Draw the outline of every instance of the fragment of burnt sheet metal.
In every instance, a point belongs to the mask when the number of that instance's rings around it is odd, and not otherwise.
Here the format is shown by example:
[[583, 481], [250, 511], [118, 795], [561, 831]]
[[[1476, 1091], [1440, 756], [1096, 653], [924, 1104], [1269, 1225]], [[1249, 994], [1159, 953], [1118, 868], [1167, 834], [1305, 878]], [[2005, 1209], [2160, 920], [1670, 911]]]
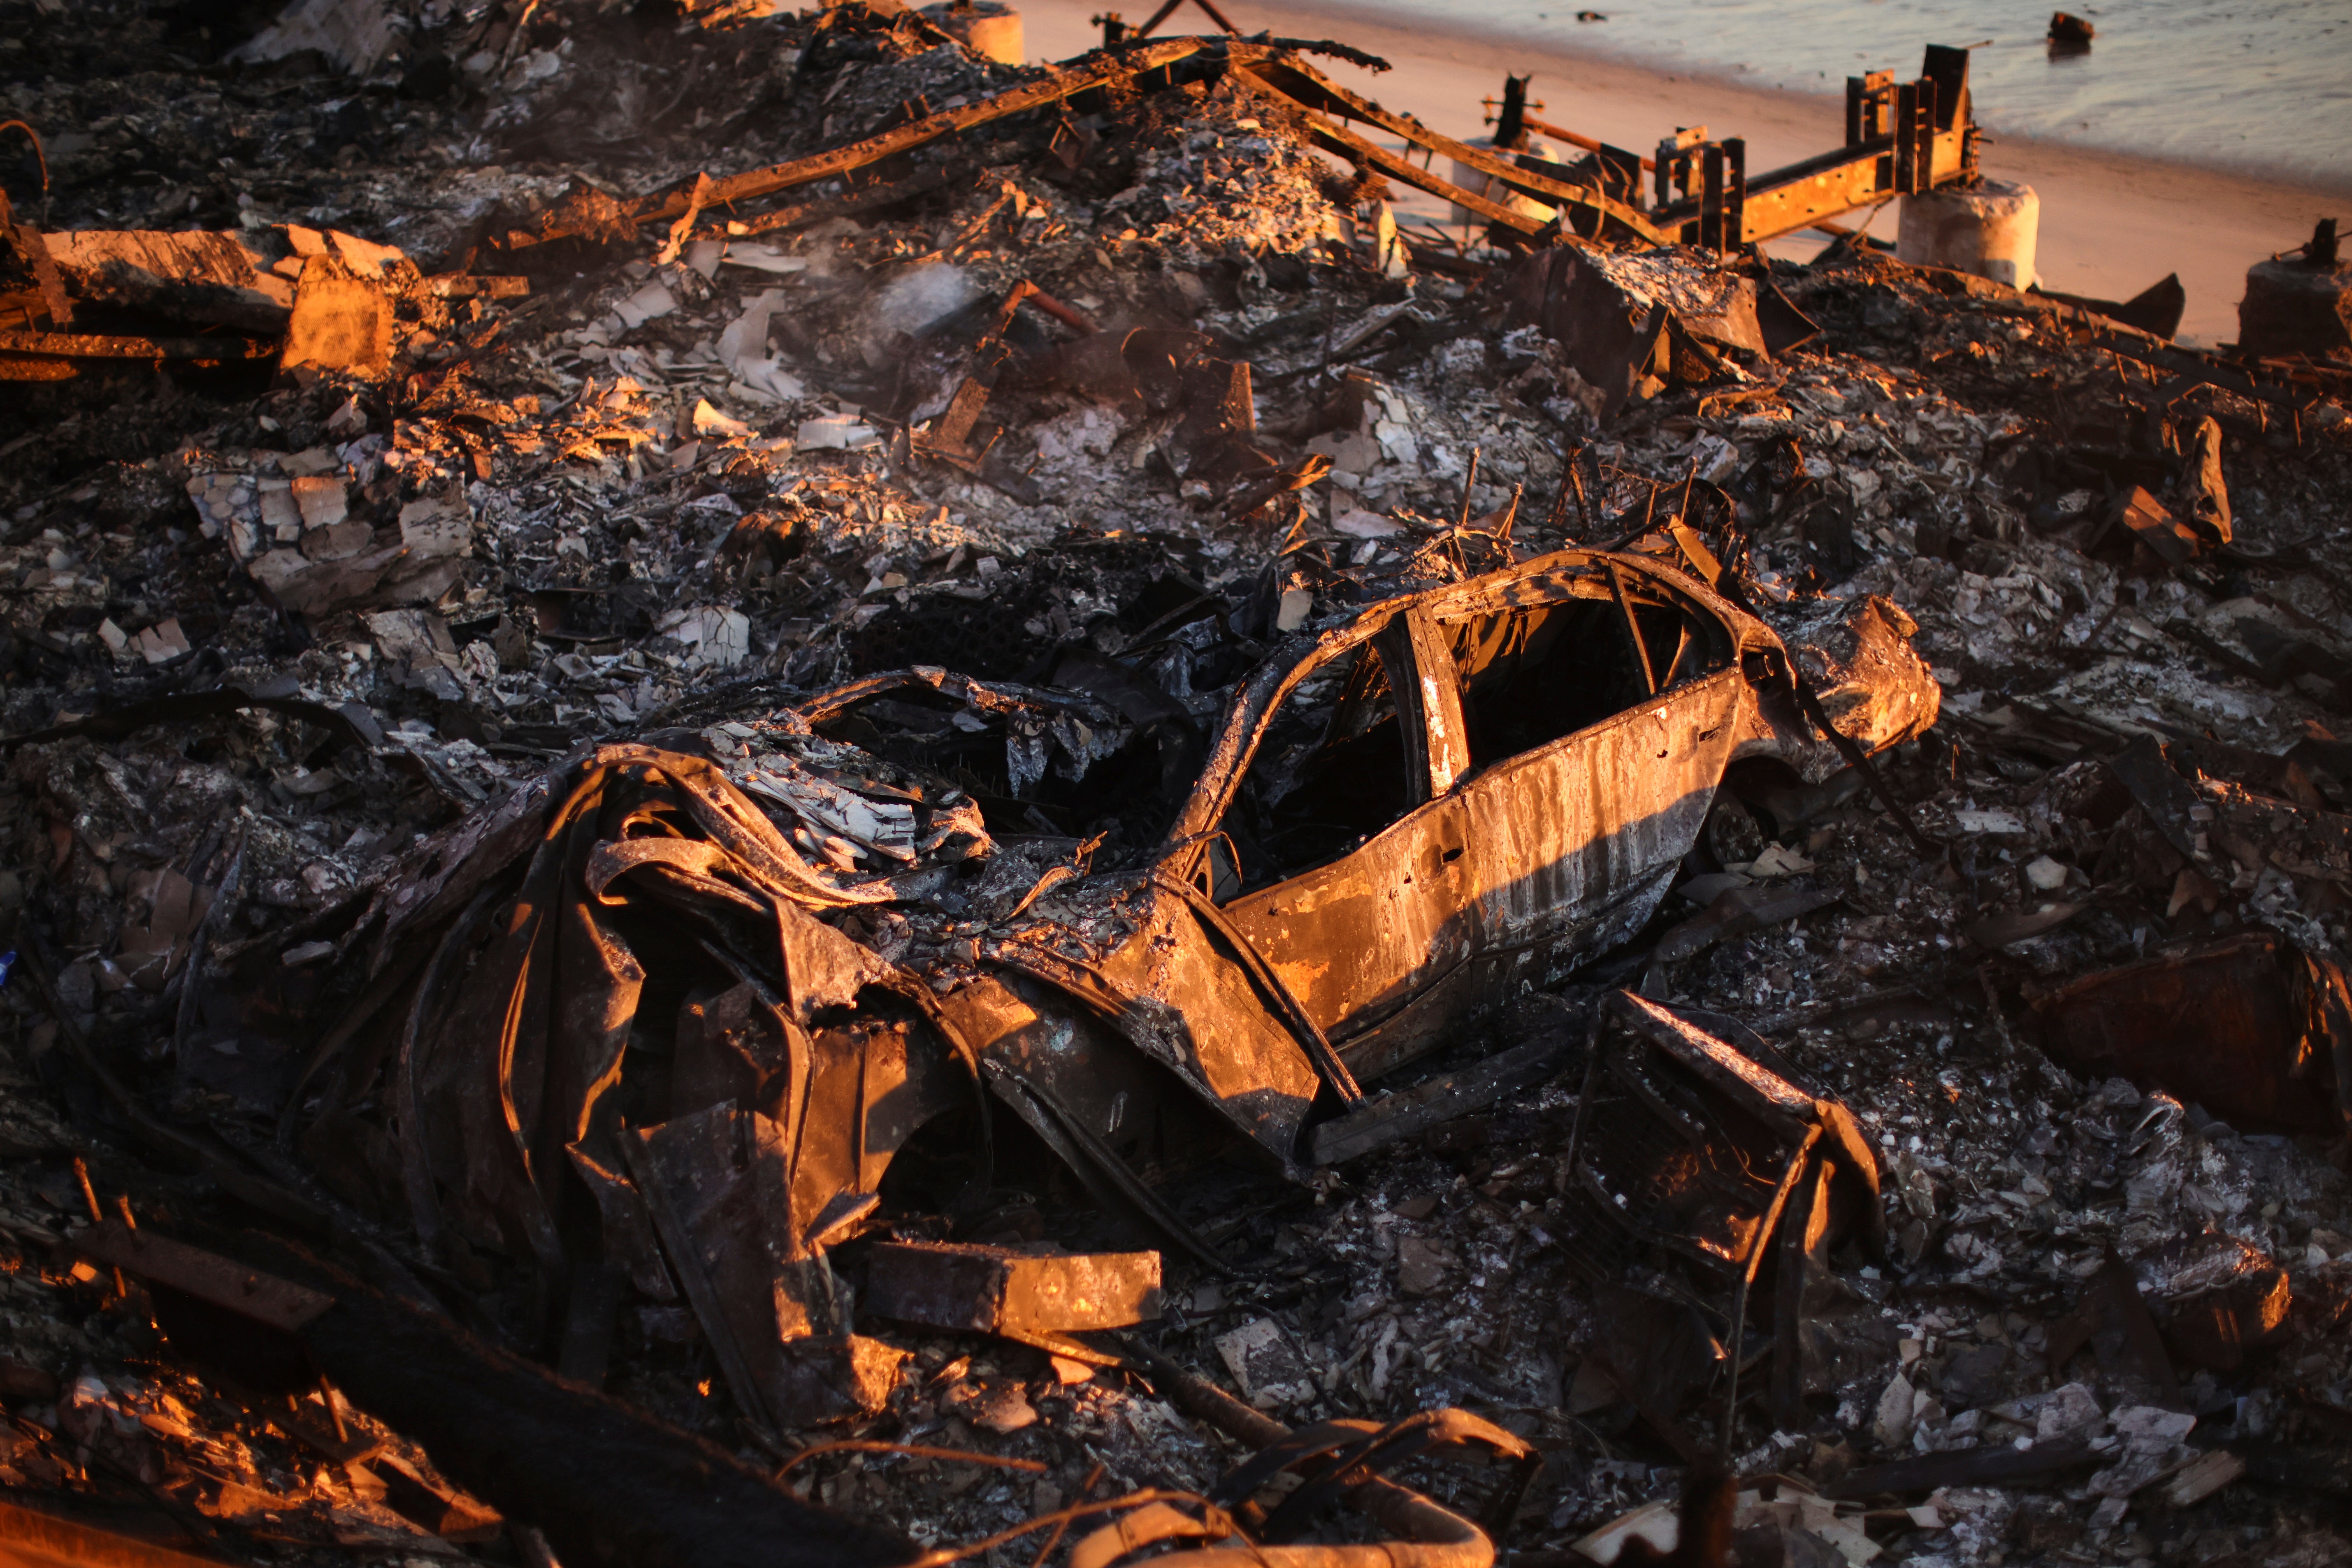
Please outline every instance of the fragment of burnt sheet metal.
[[2352, 1126], [2352, 1103], [2345, 1089], [2352, 1069], [2352, 1018], [2343, 967], [2327, 957], [2296, 950], [2272, 932], [2254, 931], [2074, 978], [2034, 1001], [2049, 1051], [2074, 1071], [2097, 1076], [2118, 1075], [2199, 1104], [2210, 1113], [2252, 1130], [2342, 1134]]
[[[602, 748], [562, 776], [512, 832], [495, 833], [476, 847], [493, 864], [463, 868], [478, 898], [505, 888], [488, 918], [462, 919], [412, 939], [471, 962], [429, 964], [404, 1017], [396, 1114], [405, 1184], [419, 1231], [450, 1246], [508, 1249], [560, 1281], [580, 1263], [559, 1237], [581, 1232], [566, 1207], [591, 1194], [601, 1209], [603, 1249], [661, 1297], [672, 1278], [696, 1312], [744, 1410], [772, 1423], [798, 1423], [874, 1406], [888, 1389], [893, 1354], [847, 1333], [824, 1249], [871, 1212], [881, 1169], [919, 1124], [978, 1092], [977, 1061], [945, 1038], [930, 989], [809, 913], [887, 900], [887, 886], [817, 867], [709, 759], [632, 746]], [[649, 965], [700, 978], [678, 1009], [667, 1082], [631, 1101], [646, 1125], [625, 1125], [621, 1101], [623, 1046], [635, 1022]], [[846, 1030], [829, 1022], [871, 989], [893, 999]], [[956, 826], [951, 804], [936, 814], [942, 836]]]
[[1033, 1255], [1000, 1247], [956, 1243], [897, 1241], [877, 1243], [867, 1252], [865, 1306], [885, 1316], [926, 1325], [1019, 1338], [1130, 1326], [1160, 1317], [1160, 1258], [1156, 1252]]
[[[1802, 1396], [1801, 1300], [1808, 1276], [1847, 1238], [1882, 1257], [1886, 1244], [1876, 1156], [1852, 1113], [1839, 1102], [1818, 1095], [1763, 1040], [1726, 1016], [1671, 1008], [1622, 990], [1603, 1000], [1563, 1162], [1567, 1230], [1561, 1241], [1573, 1267], [1597, 1288], [1651, 1298], [1665, 1317], [1695, 1311], [1708, 1362], [1721, 1355], [1735, 1391], [1751, 1288], [1767, 1270], [1775, 1293], [1772, 1403], [1785, 1413]], [[1680, 1448], [1688, 1445], [1674, 1407], [1697, 1389], [1698, 1378], [1677, 1371], [1630, 1301], [1615, 1313], [1627, 1326], [1602, 1352], [1609, 1375], [1650, 1424]]]

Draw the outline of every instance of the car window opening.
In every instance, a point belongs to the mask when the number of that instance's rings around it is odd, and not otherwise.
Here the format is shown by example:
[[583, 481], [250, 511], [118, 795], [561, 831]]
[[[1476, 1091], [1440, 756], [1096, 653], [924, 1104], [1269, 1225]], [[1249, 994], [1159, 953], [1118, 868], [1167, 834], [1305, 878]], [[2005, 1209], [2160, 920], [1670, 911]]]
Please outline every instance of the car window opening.
[[1407, 753], [1389, 672], [1380, 651], [1367, 643], [1339, 656], [1288, 694], [1272, 718], [1222, 824], [1239, 857], [1243, 889], [1255, 888], [1344, 855], [1410, 811], [1413, 805]]
[[[1454, 653], [1474, 770], [1533, 749], [1640, 705], [1652, 692], [1623, 613], [1612, 599], [1577, 599], [1553, 604], [1516, 608], [1438, 622]], [[1702, 673], [1703, 649], [1681, 609], [1635, 601], [1633, 612], [1660, 690]]]

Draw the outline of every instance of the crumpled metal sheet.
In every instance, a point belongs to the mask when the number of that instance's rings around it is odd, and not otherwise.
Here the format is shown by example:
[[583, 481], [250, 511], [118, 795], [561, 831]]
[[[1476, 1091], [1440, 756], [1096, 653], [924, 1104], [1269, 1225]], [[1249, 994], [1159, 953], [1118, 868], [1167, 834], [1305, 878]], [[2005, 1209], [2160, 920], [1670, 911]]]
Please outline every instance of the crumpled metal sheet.
[[[1571, 1190], [1584, 1195], [1571, 1258], [1605, 1282], [1613, 1279], [1626, 1242], [1660, 1249], [1696, 1266], [1702, 1277], [1726, 1281], [1760, 1270], [1789, 1191], [1781, 1173], [1825, 1164], [1832, 1169], [1840, 1210], [1874, 1251], [1883, 1251], [1885, 1238], [1876, 1156], [1850, 1110], [1799, 1083], [1785, 1064], [1766, 1065], [1769, 1047], [1729, 1019], [1671, 1009], [1622, 990], [1607, 998], [1570, 1151]], [[1725, 1034], [1746, 1036], [1736, 1046]]]
[[[392, 911], [467, 903], [432, 936], [386, 1068], [406, 1204], [418, 1234], [436, 1249], [481, 1249], [527, 1262], [551, 1291], [586, 1268], [619, 1268], [656, 1299], [681, 1292], [696, 1309], [745, 1410], [769, 1422], [797, 1423], [871, 1407], [889, 1388], [893, 1357], [848, 1333], [823, 1254], [827, 1239], [865, 1214], [883, 1166], [915, 1127], [972, 1093], [975, 1063], [936, 1043], [941, 1028], [929, 988], [814, 915], [892, 897], [885, 886], [850, 881], [802, 859], [776, 824], [709, 759], [642, 747], [604, 747], [444, 848], [471, 851], [462, 875], [386, 893]], [[630, 1048], [645, 1025], [649, 961], [706, 977], [681, 1008], [665, 1063]], [[896, 998], [895, 1010], [844, 1024], [842, 1016], [875, 990]], [[585, 1249], [569, 1211], [590, 1199], [596, 1212]]]
[[[1080, 1538], [1071, 1551], [1072, 1568], [1110, 1568], [1154, 1547], [1186, 1542], [1168, 1557], [1192, 1565], [1245, 1568], [1489, 1568], [1495, 1560], [1494, 1534], [1506, 1527], [1543, 1458], [1523, 1439], [1468, 1412], [1453, 1407], [1421, 1411], [1391, 1424], [1342, 1418], [1296, 1430], [1285, 1428], [1188, 1376], [1177, 1379], [1164, 1362], [1152, 1357], [1152, 1375], [1173, 1397], [1237, 1437], [1261, 1444], [1261, 1452], [1227, 1474], [1203, 1500], [1137, 1493], [1135, 1510]], [[1478, 1453], [1513, 1469], [1476, 1521], [1396, 1481], [1387, 1473], [1423, 1457], [1456, 1451]], [[1376, 1542], [1312, 1543], [1290, 1540], [1315, 1512], [1337, 1498], [1402, 1538]], [[1246, 1531], [1232, 1511], [1287, 1473], [1296, 1480], [1283, 1502]]]
[[[1832, 603], [1826, 613], [1785, 630], [1784, 641], [1801, 677], [1811, 685], [1824, 717], [1865, 754], [1876, 754], [1932, 730], [1941, 711], [1941, 686], [1912, 643], [1918, 625], [1900, 606], [1878, 594]], [[1819, 784], [1848, 765], [1847, 758], [1816, 724], [1790, 703], [1785, 709], [1769, 701], [1759, 710], [1770, 729], [1744, 739], [1734, 758], [1768, 755], [1786, 763], [1809, 783]]]
[[2080, 977], [2036, 1002], [2052, 1053], [2075, 1071], [2095, 1076], [2117, 1075], [2162, 1088], [2229, 1122], [2251, 1128], [2319, 1134], [2341, 1133], [2352, 1125], [2352, 1017], [2343, 970], [2326, 958], [2299, 952], [2272, 933], [2256, 929], [2193, 948]]

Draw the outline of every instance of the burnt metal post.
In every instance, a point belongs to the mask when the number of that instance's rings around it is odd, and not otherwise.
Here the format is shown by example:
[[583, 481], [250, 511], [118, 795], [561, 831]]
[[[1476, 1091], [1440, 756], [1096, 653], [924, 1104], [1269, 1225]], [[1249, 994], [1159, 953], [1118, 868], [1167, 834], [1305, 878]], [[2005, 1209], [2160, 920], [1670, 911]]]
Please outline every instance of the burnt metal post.
[[1855, 147], [1887, 133], [1886, 99], [1893, 87], [1892, 72], [1881, 71], [1847, 78], [1846, 112], [1846, 145]]
[[1721, 252], [1738, 251], [1744, 246], [1745, 140], [1734, 138], [1719, 143], [1708, 142], [1699, 149], [1700, 171], [1698, 246]]
[[1664, 208], [1672, 202], [1694, 191], [1693, 168], [1697, 150], [1707, 142], [1707, 129], [1704, 126], [1679, 128], [1673, 137], [1660, 141], [1654, 159], [1654, 208]]
[[1909, 193], [1916, 190], [1916, 174], [1918, 154], [1917, 83], [1906, 82], [1896, 86], [1895, 101], [1894, 150], [1891, 188], [1899, 193]]
[[1499, 111], [1496, 119], [1493, 144], [1496, 149], [1515, 149], [1521, 145], [1527, 136], [1528, 89], [1532, 77], [1507, 75]]

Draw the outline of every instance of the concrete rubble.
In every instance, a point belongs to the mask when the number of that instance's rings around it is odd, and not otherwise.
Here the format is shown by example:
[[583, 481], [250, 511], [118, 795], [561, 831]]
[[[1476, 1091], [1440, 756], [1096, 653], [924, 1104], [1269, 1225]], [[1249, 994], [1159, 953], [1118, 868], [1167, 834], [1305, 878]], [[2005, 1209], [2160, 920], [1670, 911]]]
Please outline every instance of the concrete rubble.
[[[2301, 1564], [2345, 1561], [2352, 1398], [2352, 357], [2279, 323], [2333, 309], [2334, 226], [2298, 257], [2250, 258], [2248, 353], [2173, 344], [2162, 287], [2116, 306], [1910, 266], [1853, 233], [1802, 267], [1741, 250], [1738, 143], [1690, 143], [1686, 217], [1614, 151], [1473, 193], [1450, 229], [1413, 218], [1386, 119], [1318, 73], [1346, 42], [1150, 36], [1050, 68], [988, 58], [956, 9], [296, 3], [263, 29], [114, 0], [107, 18], [0, 5], [0, 112], [43, 137], [0, 187], [0, 1531], [71, 1561], [1111, 1563], [1160, 1546], [1233, 1560], [1570, 1563]], [[1925, 176], [1973, 167], [1966, 99], [1869, 78]]]

